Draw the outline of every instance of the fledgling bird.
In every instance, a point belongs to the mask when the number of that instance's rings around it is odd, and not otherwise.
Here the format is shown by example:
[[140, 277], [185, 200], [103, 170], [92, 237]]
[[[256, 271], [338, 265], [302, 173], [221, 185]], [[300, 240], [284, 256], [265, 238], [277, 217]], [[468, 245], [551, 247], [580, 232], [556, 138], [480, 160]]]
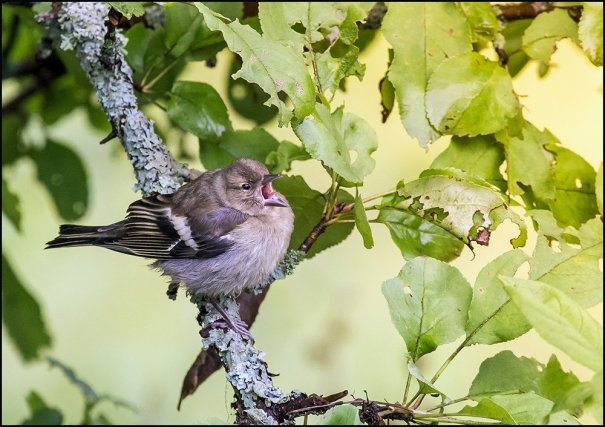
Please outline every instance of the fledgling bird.
[[190, 293], [204, 297], [215, 305], [230, 326], [243, 334], [248, 334], [231, 320], [216, 302], [217, 297], [239, 295], [243, 290], [257, 286], [269, 277], [286, 252], [293, 229], [294, 214], [285, 197], [273, 189], [272, 182], [281, 175], [271, 175], [265, 165], [255, 160], [239, 158], [228, 167], [208, 171], [169, 195], [156, 195], [140, 199], [129, 206], [126, 219], [106, 226], [61, 225], [58, 237], [47, 243], [47, 248], [93, 245], [136, 256], [157, 259], [151, 266], [161, 270], [175, 284], [183, 284]]

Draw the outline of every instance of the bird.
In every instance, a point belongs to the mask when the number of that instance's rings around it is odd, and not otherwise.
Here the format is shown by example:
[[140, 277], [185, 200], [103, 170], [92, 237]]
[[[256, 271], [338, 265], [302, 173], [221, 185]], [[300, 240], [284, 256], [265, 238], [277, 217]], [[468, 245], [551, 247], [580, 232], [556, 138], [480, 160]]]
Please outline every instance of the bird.
[[259, 161], [245, 158], [236, 160], [227, 167], [206, 171], [171, 194], [158, 194], [142, 198], [129, 205], [125, 219], [105, 226], [91, 226], [68, 224], [61, 225], [58, 236], [46, 244], [46, 249], [81, 246], [98, 246], [130, 255], [155, 259], [151, 266], [170, 278], [172, 286], [183, 285], [189, 293], [212, 303], [222, 315], [228, 326], [251, 339], [245, 324], [232, 320], [217, 302], [220, 297], [236, 297], [245, 290], [255, 288], [269, 277], [286, 253], [294, 226], [294, 213], [286, 198], [274, 189], [271, 183], [282, 175], [270, 174], [266, 166]]

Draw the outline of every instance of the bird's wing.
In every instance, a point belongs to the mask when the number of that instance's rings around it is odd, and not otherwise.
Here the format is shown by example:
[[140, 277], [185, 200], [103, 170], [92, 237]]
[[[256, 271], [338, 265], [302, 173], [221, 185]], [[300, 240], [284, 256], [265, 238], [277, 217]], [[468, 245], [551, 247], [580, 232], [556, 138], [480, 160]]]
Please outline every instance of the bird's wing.
[[103, 245], [111, 249], [139, 256], [158, 259], [193, 258], [210, 258], [221, 254], [233, 245], [233, 241], [229, 235], [230, 231], [247, 220], [249, 215], [232, 208], [222, 207], [196, 215], [185, 214], [181, 215], [174, 213], [171, 207], [171, 195], [158, 195], [141, 199], [131, 204], [128, 209], [128, 214], [123, 226], [124, 232], [119, 238]]

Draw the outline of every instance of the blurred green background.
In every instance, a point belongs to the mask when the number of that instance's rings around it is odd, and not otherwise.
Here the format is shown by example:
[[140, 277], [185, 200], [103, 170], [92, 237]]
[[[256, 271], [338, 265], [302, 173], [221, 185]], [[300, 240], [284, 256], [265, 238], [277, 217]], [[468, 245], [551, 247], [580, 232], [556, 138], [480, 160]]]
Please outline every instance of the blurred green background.
[[[176, 409], [183, 377], [200, 349], [195, 307], [180, 293], [175, 303], [167, 299], [165, 280], [146, 267], [149, 261], [97, 248], [84, 248], [44, 251], [44, 243], [54, 237], [61, 221], [45, 189], [38, 183], [32, 162], [23, 160], [3, 171], [13, 191], [19, 193], [23, 215], [21, 235], [2, 217], [2, 249], [20, 278], [40, 302], [54, 342], [49, 354], [70, 366], [99, 393], [108, 393], [134, 404], [136, 413], [104, 402], [100, 407], [113, 423], [162, 424], [202, 423], [213, 416], [227, 421], [232, 392], [221, 370], [184, 401], [180, 413]], [[366, 392], [375, 400], [401, 401], [405, 384], [404, 344], [391, 322], [380, 284], [398, 273], [404, 262], [385, 227], [376, 223], [372, 228], [376, 245], [367, 251], [356, 231], [344, 242], [301, 264], [293, 275], [273, 285], [252, 329], [258, 349], [264, 351], [271, 372], [280, 374], [274, 382], [285, 391], [296, 389], [309, 393], [330, 394], [346, 389], [358, 398]], [[522, 97], [525, 116], [538, 126], [550, 129], [562, 142], [597, 168], [603, 157], [602, 67], [593, 66], [575, 44], [561, 41], [546, 79], [539, 79], [536, 64], [530, 64], [514, 80], [515, 91]], [[376, 167], [361, 190], [365, 197], [392, 189], [400, 179], [413, 180], [445, 148], [448, 138], [443, 138], [424, 151], [406, 135], [396, 113], [381, 125], [378, 83], [386, 72], [387, 44], [379, 35], [359, 59], [368, 66], [363, 82], [349, 78], [346, 93], [337, 95], [334, 107], [344, 102], [346, 110], [365, 118], [377, 132], [380, 144], [374, 155]], [[82, 111], [76, 110], [52, 127], [50, 135], [66, 143], [81, 156], [89, 174], [90, 199], [88, 211], [79, 223], [97, 226], [122, 219], [128, 204], [140, 197], [131, 190], [135, 182], [132, 169], [118, 141], [99, 146], [98, 142], [105, 136], [89, 126]], [[18, 423], [29, 415], [25, 399], [30, 390], [37, 390], [49, 404], [64, 411], [66, 423], [78, 423], [84, 402], [78, 390], [56, 369], [43, 362], [23, 364], [3, 326], [2, 339], [2, 423]], [[489, 346], [475, 346], [464, 350], [439, 380], [442, 390], [456, 397], [464, 395], [482, 360], [505, 349], [545, 362], [554, 351], [566, 370], [571, 368], [582, 381], [590, 379], [590, 372], [531, 332], [511, 342]], [[516, 234], [515, 226], [498, 228], [489, 247], [477, 249], [474, 255], [467, 249], [454, 263], [471, 283], [482, 266], [508, 248], [508, 240]], [[222, 52], [214, 69], [197, 62], [189, 66], [180, 79], [202, 81], [213, 85], [225, 99], [231, 53]], [[303, 175], [311, 187], [322, 191], [329, 186], [329, 178], [317, 161], [295, 162], [291, 174]], [[430, 376], [460, 341], [454, 342], [421, 359], [419, 365]], [[290, 128], [278, 128], [276, 119], [265, 126], [278, 139], [297, 140]], [[252, 129], [253, 123], [230, 112], [235, 129]], [[197, 158], [197, 142], [191, 137], [185, 148]], [[602, 324], [601, 304], [590, 310]], [[199, 161], [192, 161], [189, 166], [201, 168]]]

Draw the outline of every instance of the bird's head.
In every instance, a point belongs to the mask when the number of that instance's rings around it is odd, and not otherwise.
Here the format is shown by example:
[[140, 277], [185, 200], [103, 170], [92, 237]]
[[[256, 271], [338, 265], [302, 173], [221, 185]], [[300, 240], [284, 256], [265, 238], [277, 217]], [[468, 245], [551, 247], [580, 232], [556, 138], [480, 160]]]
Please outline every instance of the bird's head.
[[231, 207], [247, 213], [251, 215], [257, 215], [263, 212], [266, 207], [289, 207], [288, 203], [284, 197], [273, 189], [272, 182], [281, 175], [271, 175], [265, 165], [258, 161], [249, 159], [239, 159], [232, 163], [225, 171], [226, 197], [227, 201]]

